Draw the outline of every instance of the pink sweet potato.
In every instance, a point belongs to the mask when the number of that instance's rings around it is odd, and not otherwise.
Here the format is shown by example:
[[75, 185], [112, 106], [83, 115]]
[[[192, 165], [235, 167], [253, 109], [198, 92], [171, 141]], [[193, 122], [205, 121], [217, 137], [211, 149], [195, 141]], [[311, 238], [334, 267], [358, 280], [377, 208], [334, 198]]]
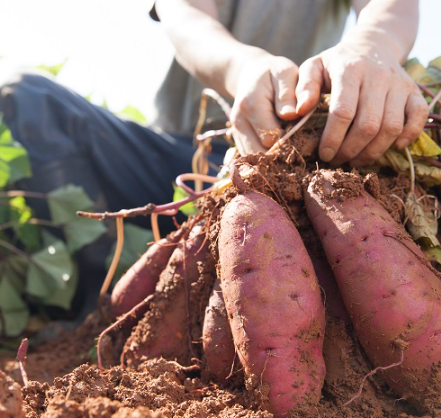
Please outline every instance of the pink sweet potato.
[[397, 394], [421, 407], [438, 402], [441, 385], [441, 283], [439, 277], [416, 244], [412, 240], [402, 226], [396, 223], [381, 205], [365, 191], [357, 174], [321, 170], [312, 180], [305, 194], [305, 202], [308, 215], [321, 241], [329, 263], [332, 267], [342, 296], [360, 342], [373, 365], [385, 367], [398, 364], [381, 372], [386, 381]]
[[261, 399], [276, 417], [287, 417], [291, 411], [300, 410], [318, 402], [320, 397], [325, 374], [325, 367], [322, 354], [325, 326], [324, 309], [316, 276], [310, 259], [296, 228], [283, 209], [272, 199], [260, 193], [251, 191], [238, 195], [228, 203], [222, 216], [219, 237], [219, 270], [225, 302], [238, 356], [243, 366], [248, 388], [253, 385], [265, 399]]
[[170, 257], [175, 249], [177, 244], [184, 236], [188, 235], [186, 228], [182, 228], [153, 244], [130, 268], [120, 279], [116, 284], [112, 292], [110, 300], [112, 316], [117, 317], [129, 311], [154, 291], [160, 275], [166, 266]]
[[235, 357], [235, 349], [232, 335], [229, 324], [219, 279], [215, 284], [206, 309], [205, 313], [202, 338], [204, 355], [207, 363], [207, 368], [210, 374], [214, 376], [218, 381], [223, 382], [231, 373], [233, 368]]
[[160, 279], [156, 286], [156, 290], [149, 304], [149, 309], [139, 323], [126, 343], [122, 356], [131, 364], [140, 360], [142, 354], [150, 358], [163, 357], [169, 360], [176, 360], [183, 364], [187, 363], [194, 354], [192, 350], [193, 339], [191, 335], [191, 324], [199, 309], [199, 305], [191, 303], [192, 286], [201, 276], [199, 263], [206, 262], [208, 254], [208, 243], [200, 226], [194, 226], [186, 240], [180, 242], [170, 258], [166, 267], [160, 275]]

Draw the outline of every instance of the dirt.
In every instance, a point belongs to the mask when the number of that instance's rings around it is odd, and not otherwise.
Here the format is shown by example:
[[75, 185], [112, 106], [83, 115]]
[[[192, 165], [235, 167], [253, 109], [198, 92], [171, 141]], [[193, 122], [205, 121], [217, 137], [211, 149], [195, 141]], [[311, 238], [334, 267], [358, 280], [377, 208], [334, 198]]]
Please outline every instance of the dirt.
[[[219, 220], [225, 205], [238, 191], [231, 187], [220, 194], [209, 194], [199, 206], [206, 221], [204, 230], [211, 248], [211, 257], [198, 263], [198, 278], [192, 281], [189, 286], [184, 285], [185, 274], [173, 274], [171, 278], [162, 280], [163, 285], [151, 308], [130, 335], [130, 330], [117, 328], [107, 334], [100, 349], [105, 367], [101, 371], [97, 364], [95, 346], [97, 337], [108, 324], [102, 322], [97, 313], [92, 314], [75, 332], [64, 333], [57, 339], [38, 346], [31, 346], [25, 365], [30, 382], [25, 386], [13, 354], [0, 358], [0, 417], [36, 418], [87, 417], [123, 418], [127, 417], [166, 418], [185, 417], [272, 418], [272, 414], [261, 407], [264, 388], [259, 386], [259, 380], [243, 379], [241, 367], [237, 367], [227, 381], [218, 381], [209, 373], [202, 349], [202, 327], [203, 315], [213, 284], [214, 263], [217, 258], [217, 239], [219, 228]], [[388, 418], [437, 417], [440, 411], [420, 412], [390, 391], [379, 372], [366, 379], [372, 368], [357, 339], [334, 282], [322, 281], [319, 271], [329, 269], [327, 263], [323, 264], [323, 254], [303, 208], [303, 190], [312, 172], [316, 169], [318, 134], [312, 131], [299, 133], [271, 155], [253, 155], [242, 159], [245, 168], [253, 167], [243, 185], [271, 196], [281, 205], [298, 228], [310, 253], [322, 288], [327, 320], [324, 350], [327, 374], [319, 404], [307, 410], [294, 411], [291, 417], [316, 418], [346, 417], [357, 418]], [[348, 171], [341, 175], [339, 187], [346, 198], [363, 188], [369, 191], [399, 223], [405, 218], [401, 202], [409, 191], [409, 183], [406, 179], [387, 172], [360, 177], [357, 172]], [[157, 353], [150, 359], [145, 348], [160, 335], [168, 339], [160, 323], [177, 301], [184, 288], [190, 302], [184, 319], [186, 336], [182, 341], [181, 351]], [[124, 349], [126, 354], [122, 368], [120, 356]]]

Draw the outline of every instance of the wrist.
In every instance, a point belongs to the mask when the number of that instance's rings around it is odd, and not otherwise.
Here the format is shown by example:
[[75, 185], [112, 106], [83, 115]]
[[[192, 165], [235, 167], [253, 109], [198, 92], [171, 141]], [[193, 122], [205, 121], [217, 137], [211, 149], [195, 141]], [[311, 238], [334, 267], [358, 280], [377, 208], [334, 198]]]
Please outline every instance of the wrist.
[[364, 54], [368, 56], [374, 57], [384, 62], [395, 62], [402, 64], [407, 57], [409, 51], [403, 44], [385, 31], [384, 29], [376, 27], [356, 27], [345, 36], [342, 40], [343, 44], [351, 45]]

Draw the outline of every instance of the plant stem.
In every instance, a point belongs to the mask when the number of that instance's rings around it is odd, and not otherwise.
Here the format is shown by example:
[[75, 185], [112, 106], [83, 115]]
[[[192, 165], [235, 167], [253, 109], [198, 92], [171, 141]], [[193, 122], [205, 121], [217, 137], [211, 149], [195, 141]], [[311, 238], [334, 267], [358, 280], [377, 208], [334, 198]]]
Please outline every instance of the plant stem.
[[415, 187], [415, 172], [412, 155], [411, 155], [408, 147], [406, 147], [405, 150], [406, 156], [408, 160], [409, 164], [410, 174], [410, 179], [411, 183], [410, 187], [410, 191], [413, 195]]
[[0, 336], [1, 338], [5, 338], [6, 334], [6, 321], [2, 310], [0, 307], [0, 318], [1, 332]]
[[[433, 119], [434, 121], [441, 122], [441, 115], [434, 113], [429, 113], [429, 119]], [[441, 90], [440, 91], [441, 93]]]
[[185, 204], [196, 200], [215, 188], [213, 186], [193, 195], [187, 197], [178, 201], [156, 206], [155, 204], [151, 203], [147, 204], [146, 206], [132, 209], [126, 209], [116, 212], [93, 213], [80, 211], [76, 211], [78, 216], [101, 220], [115, 219], [122, 218], [151, 215], [153, 213], [158, 213], [172, 215], [176, 213], [179, 208]]
[[436, 104], [439, 103], [441, 104], [440, 102], [441, 94], [441, 89], [440, 89], [437, 94], [433, 97], [432, 101], [429, 104], [429, 111], [433, 109]]
[[318, 105], [316, 105], [312, 110], [305, 115], [287, 132], [265, 153], [268, 154], [272, 154], [288, 139], [296, 132], [306, 124], [306, 123], [315, 111], [317, 109]]
[[18, 255], [19, 256], [24, 258], [28, 260], [31, 260], [31, 258], [28, 254], [14, 246], [6, 241], [2, 240], [0, 240], [0, 246]]
[[27, 338], [24, 338], [21, 343], [17, 352], [17, 361], [18, 361], [21, 374], [24, 385], [25, 387], [28, 383], [28, 377], [25, 368], [25, 364], [29, 343]]
[[[24, 223], [26, 224], [55, 227], [60, 227], [60, 225], [57, 225], [51, 221], [35, 218], [30, 218], [29, 220]], [[11, 228], [20, 223], [19, 221], [11, 221], [0, 225], [0, 231], [5, 230]]]
[[102, 319], [105, 319], [103, 308], [103, 303], [104, 297], [111, 283], [119, 261], [121, 254], [124, 242], [124, 227], [122, 218], [117, 218], [116, 221], [117, 239], [115, 252], [109, 269], [106, 276], [100, 291], [99, 300], [99, 311]]
[[230, 114], [231, 110], [231, 107], [227, 101], [214, 90], [213, 89], [205, 88], [202, 93], [206, 96], [209, 97], [215, 101], [220, 106], [224, 113], [227, 118], [229, 119]]
[[428, 95], [429, 96], [433, 98], [434, 97], [434, 93], [426, 86], [419, 84], [417, 84], [421, 91], [422, 91]]
[[220, 180], [216, 177], [200, 174], [189, 173], [185, 173], [178, 176], [175, 180], [176, 185], [184, 190], [190, 195], [195, 195], [197, 192], [185, 184], [184, 182], [189, 180], [190, 181], [201, 180], [199, 181], [210, 183], [215, 183]]
[[221, 136], [229, 134], [230, 130], [230, 128], [225, 128], [223, 129], [215, 130], [211, 130], [207, 131], [202, 134], [200, 134], [196, 135], [197, 142], [198, 141], [203, 141], [207, 139], [211, 138], [215, 136]]
[[440, 103], [441, 95], [441, 89], [440, 89], [433, 98], [431, 102], [429, 104], [429, 110], [432, 110], [438, 102], [439, 104]]
[[10, 191], [4, 192], [0, 192], [0, 198], [4, 197], [8, 197], [12, 198], [17, 197], [26, 197], [30, 198], [47, 199], [49, 194], [45, 193], [34, 192], [28, 191], [16, 190], [12, 190]]
[[161, 238], [158, 222], [158, 215], [157, 213], [153, 213], [151, 216], [151, 223], [154, 240], [156, 242], [158, 242]]
[[431, 157], [423, 157], [423, 158], [429, 165], [434, 166], [440, 168], [441, 168], [441, 162]]

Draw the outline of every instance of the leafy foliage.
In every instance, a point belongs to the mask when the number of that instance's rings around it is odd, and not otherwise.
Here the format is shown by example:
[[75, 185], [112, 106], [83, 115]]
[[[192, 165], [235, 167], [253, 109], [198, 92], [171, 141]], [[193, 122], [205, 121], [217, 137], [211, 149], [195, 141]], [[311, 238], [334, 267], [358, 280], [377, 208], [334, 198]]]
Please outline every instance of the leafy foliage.
[[144, 116], [140, 110], [132, 106], [128, 105], [122, 111], [118, 113], [118, 116], [123, 117], [137, 123], [142, 124], [146, 123], [147, 121], [146, 117]]
[[[32, 323], [45, 324], [40, 320], [33, 320], [34, 311], [44, 312], [46, 306], [55, 306], [69, 311], [78, 283], [78, 270], [75, 260], [76, 252], [94, 241], [107, 231], [103, 223], [86, 218], [78, 218], [75, 211], [82, 210], [87, 211], [92, 210], [93, 203], [80, 186], [67, 185], [41, 197], [46, 199], [50, 213], [50, 221], [36, 219], [26, 200], [26, 193], [14, 193], [13, 186], [16, 181], [32, 176], [31, 166], [26, 150], [14, 139], [6, 125], [0, 121], [0, 337], [17, 337]], [[146, 244], [154, 239], [151, 232], [132, 225], [127, 225], [125, 229], [125, 245], [117, 274], [122, 275], [146, 248]], [[117, 115], [139, 123], [145, 123], [147, 118], [134, 106], [128, 106]], [[36, 68], [56, 76], [65, 65], [66, 60], [56, 65], [41, 65]], [[55, 237], [46, 230], [46, 226], [57, 230], [63, 239]], [[100, 107], [109, 108], [104, 99]]]
[[13, 140], [10, 132], [3, 123], [0, 132], [0, 188], [4, 187], [9, 183], [31, 176], [31, 169], [26, 151], [17, 142]]
[[64, 60], [63, 62], [53, 65], [40, 65], [35, 68], [37, 68], [47, 72], [53, 75], [53, 76], [57, 76], [64, 66], [66, 64], [67, 60]]
[[[12, 189], [14, 182], [32, 175], [26, 150], [14, 140], [6, 126], [1, 123], [0, 128], [0, 336], [11, 337], [20, 335], [25, 329], [31, 316], [31, 307], [38, 307], [38, 311], [47, 306], [56, 306], [66, 310], [70, 309], [71, 302], [77, 288], [78, 274], [74, 255], [80, 249], [95, 240], [107, 230], [102, 223], [76, 217], [76, 210], [91, 210], [93, 203], [81, 187], [71, 185], [55, 190], [46, 196], [40, 196], [47, 199], [51, 217], [50, 221], [36, 219], [26, 200], [26, 192], [17, 193]], [[43, 229], [41, 225], [48, 225], [59, 230], [66, 240], [55, 237]]]

